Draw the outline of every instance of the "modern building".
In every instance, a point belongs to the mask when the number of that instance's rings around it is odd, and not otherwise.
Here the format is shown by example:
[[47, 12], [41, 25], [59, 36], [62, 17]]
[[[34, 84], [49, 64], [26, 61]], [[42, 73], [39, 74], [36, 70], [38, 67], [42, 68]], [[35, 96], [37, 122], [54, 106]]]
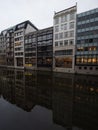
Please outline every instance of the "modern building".
[[7, 30], [6, 34], [5, 38], [6, 36], [6, 65], [8, 66], [12, 66], [13, 68], [14, 64], [14, 33], [15, 27], [16, 26], [12, 27], [11, 28]]
[[77, 6], [74, 6], [65, 10], [63, 10], [59, 12], [55, 12], [54, 17], [54, 27], [53, 31], [54, 29], [53, 36], [54, 34], [53, 47], [53, 71], [62, 72], [74, 73], [74, 69], [75, 53], [75, 38], [76, 22], [76, 18]]
[[37, 31], [34, 32], [30, 33], [25, 35], [24, 52], [25, 54], [25, 68], [36, 69], [37, 69]]
[[76, 44], [77, 42], [76, 47], [76, 56], [75, 67], [75, 71], [76, 73], [93, 74], [98, 74], [98, 8], [95, 9], [81, 13], [77, 15], [77, 32], [76, 30], [77, 35]]
[[6, 64], [6, 36], [5, 38], [6, 31], [2, 31], [0, 35], [0, 66], [5, 66]]
[[31, 32], [38, 30], [30, 21], [26, 21], [24, 22], [23, 22], [17, 25], [16, 26], [14, 33], [14, 62], [15, 68], [20, 67], [24, 68], [25, 63], [25, 59], [24, 55], [25, 57], [24, 50], [24, 39], [25, 35]]
[[40, 29], [37, 33], [37, 68], [40, 69], [47, 69], [52, 70], [53, 58], [53, 27], [51, 27], [41, 30]]

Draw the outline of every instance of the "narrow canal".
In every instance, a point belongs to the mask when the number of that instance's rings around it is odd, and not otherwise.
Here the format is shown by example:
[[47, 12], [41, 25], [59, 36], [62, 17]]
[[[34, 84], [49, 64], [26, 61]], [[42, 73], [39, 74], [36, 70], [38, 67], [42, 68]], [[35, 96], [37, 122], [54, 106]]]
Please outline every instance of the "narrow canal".
[[56, 73], [35, 71], [31, 71], [4, 69], [0, 68], [0, 130], [98, 130], [98, 76], [77, 75], [67, 74]]

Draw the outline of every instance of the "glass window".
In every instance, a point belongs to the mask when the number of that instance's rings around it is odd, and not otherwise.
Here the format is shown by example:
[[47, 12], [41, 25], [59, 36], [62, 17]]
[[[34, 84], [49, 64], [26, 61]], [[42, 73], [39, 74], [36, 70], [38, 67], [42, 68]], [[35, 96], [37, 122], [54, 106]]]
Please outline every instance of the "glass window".
[[70, 14], [70, 20], [74, 20], [75, 18], [75, 13], [74, 12]]
[[72, 68], [72, 58], [70, 57], [58, 57], [60, 58], [56, 58], [55, 61], [55, 66], [57, 67], [68, 68]]
[[67, 30], [67, 24], [64, 24], [63, 26], [64, 30]]
[[55, 42], [55, 46], [58, 46], [58, 42]]
[[68, 38], [68, 32], [64, 32], [64, 38]]
[[61, 31], [64, 30], [64, 25], [62, 23], [61, 27]]
[[74, 27], [74, 22], [70, 22], [69, 27], [71, 29], [75, 28]]
[[55, 32], [58, 32], [59, 30], [59, 26], [55, 26]]
[[28, 39], [27, 40], [26, 38], [25, 43], [28, 43]]
[[59, 39], [63, 39], [63, 33], [59, 33]]
[[63, 41], [60, 41], [59, 44], [61, 46], [63, 46]]
[[68, 45], [68, 40], [64, 40], [64, 45]]
[[62, 17], [61, 15], [61, 23], [68, 21], [67, 20], [67, 15], [63, 15]]
[[74, 39], [70, 39], [72, 40], [69, 40], [69, 45], [74, 45]]
[[64, 16], [61, 16], [61, 23], [65, 22], [64, 21]]
[[69, 34], [70, 37], [74, 37], [74, 31], [70, 31]]
[[55, 18], [55, 25], [58, 24], [59, 24], [59, 17]]
[[58, 40], [58, 34], [55, 34], [55, 40]]

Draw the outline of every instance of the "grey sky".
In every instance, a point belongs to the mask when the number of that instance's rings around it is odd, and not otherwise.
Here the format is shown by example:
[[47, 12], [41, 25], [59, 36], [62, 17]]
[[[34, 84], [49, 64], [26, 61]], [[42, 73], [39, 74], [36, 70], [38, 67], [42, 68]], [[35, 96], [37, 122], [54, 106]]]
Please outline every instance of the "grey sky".
[[63, 10], [72, 6], [76, 4], [77, 1], [77, 5], [78, 9], [77, 11], [78, 13], [98, 7], [98, 0], [0, 0], [0, 31], [1, 31], [12, 26], [17, 24], [26, 20], [30, 20], [34, 25], [40, 29], [42, 29], [53, 25], [53, 19], [54, 11], [58, 12], [59, 11]]

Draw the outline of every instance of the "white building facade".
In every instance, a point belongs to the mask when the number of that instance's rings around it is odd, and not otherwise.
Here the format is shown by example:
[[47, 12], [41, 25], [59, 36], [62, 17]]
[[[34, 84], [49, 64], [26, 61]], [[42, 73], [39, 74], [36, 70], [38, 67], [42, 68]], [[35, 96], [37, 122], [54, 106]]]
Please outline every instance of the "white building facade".
[[53, 32], [54, 30], [53, 34], [54, 38], [53, 39], [53, 71], [59, 72], [63, 72], [74, 73], [75, 56], [75, 39], [76, 35], [75, 37], [76, 31], [75, 33], [76, 27], [76, 18], [77, 6], [73, 6], [73, 7], [67, 9], [59, 12], [56, 12], [54, 15], [54, 24], [53, 28], [54, 26]]

